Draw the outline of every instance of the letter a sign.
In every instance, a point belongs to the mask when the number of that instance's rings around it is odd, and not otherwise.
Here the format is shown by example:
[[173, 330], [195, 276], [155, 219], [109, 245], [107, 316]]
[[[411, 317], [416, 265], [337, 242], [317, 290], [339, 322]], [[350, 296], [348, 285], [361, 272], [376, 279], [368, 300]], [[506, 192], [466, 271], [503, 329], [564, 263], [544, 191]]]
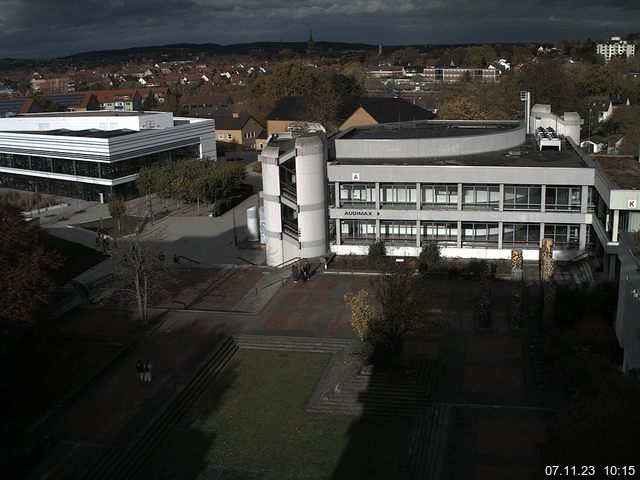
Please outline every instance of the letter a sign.
[[628, 209], [636, 209], [637, 207], [637, 200], [634, 200], [628, 199], [627, 206]]
[[360, 177], [359, 173], [352, 173], [352, 181], [360, 181]]

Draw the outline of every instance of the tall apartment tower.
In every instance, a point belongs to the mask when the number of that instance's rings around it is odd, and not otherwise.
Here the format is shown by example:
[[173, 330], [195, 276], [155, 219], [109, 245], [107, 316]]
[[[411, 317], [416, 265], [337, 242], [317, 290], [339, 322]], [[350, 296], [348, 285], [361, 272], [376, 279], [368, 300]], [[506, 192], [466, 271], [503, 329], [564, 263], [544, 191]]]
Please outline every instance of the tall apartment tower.
[[596, 49], [596, 53], [604, 56], [606, 62], [610, 61], [612, 57], [626, 55], [627, 57], [635, 55], [635, 46], [633, 43], [629, 44], [626, 40], [622, 40], [621, 37], [616, 36], [612, 36], [610, 40], [603, 43], [598, 43]]

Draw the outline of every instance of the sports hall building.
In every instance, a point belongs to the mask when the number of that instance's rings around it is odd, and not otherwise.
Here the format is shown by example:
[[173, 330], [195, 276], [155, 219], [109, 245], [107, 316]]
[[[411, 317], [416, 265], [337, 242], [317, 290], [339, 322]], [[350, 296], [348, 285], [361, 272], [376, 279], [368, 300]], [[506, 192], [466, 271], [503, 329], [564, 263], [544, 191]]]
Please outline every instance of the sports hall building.
[[174, 117], [168, 112], [68, 112], [15, 115], [0, 119], [0, 187], [31, 191], [96, 201], [107, 201], [116, 196], [127, 199], [137, 195], [134, 183], [141, 168], [185, 158], [216, 158], [216, 149], [213, 120]]

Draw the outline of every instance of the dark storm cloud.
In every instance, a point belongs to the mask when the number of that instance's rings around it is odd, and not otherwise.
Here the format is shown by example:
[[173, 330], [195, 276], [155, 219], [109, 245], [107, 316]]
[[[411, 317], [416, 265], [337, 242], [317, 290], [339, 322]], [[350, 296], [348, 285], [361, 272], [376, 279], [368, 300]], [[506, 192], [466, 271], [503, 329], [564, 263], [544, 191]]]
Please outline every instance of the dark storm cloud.
[[640, 3], [636, 0], [560, 0], [515, 1], [481, 0], [344, 0], [340, 2], [325, 0], [282, 1], [278, 0], [166, 0], [160, 1], [124, 0], [0, 0], [0, 56], [42, 57], [60, 55], [89, 50], [182, 42], [210, 42], [223, 44], [267, 40], [304, 40], [310, 27], [318, 40], [357, 41], [378, 44], [492, 42], [547, 42], [565, 38], [602, 38], [614, 34], [624, 34], [637, 30], [640, 18]]

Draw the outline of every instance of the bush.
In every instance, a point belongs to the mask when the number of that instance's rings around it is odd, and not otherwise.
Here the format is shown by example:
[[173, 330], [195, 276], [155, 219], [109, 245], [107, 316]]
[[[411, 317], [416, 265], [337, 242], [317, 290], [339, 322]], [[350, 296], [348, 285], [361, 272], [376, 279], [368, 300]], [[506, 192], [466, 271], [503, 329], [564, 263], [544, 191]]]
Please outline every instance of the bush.
[[369, 247], [368, 256], [369, 260], [374, 261], [379, 261], [383, 259], [386, 255], [386, 247], [384, 241], [380, 240], [371, 244]]
[[420, 274], [424, 277], [431, 271], [435, 270], [435, 269], [441, 258], [441, 253], [440, 248], [436, 242], [432, 241], [426, 243], [422, 248], [419, 258], [419, 262], [418, 269]]
[[230, 209], [234, 207], [253, 194], [253, 187], [247, 184], [243, 184], [238, 194], [219, 200], [213, 203], [210, 213], [215, 217], [222, 215]]

